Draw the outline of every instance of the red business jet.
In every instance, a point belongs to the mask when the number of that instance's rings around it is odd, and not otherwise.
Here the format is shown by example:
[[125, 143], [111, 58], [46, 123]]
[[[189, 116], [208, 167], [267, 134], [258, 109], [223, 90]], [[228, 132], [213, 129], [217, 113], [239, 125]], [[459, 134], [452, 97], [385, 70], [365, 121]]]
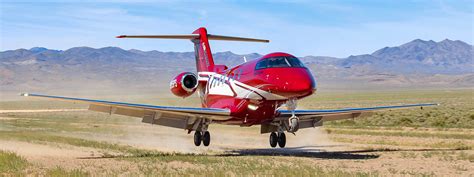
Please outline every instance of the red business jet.
[[175, 77], [170, 83], [171, 92], [175, 95], [181, 97], [187, 97], [197, 92], [201, 100], [202, 108], [180, 107], [161, 106], [107, 101], [27, 93], [23, 93], [22, 96], [37, 97], [84, 103], [89, 104], [89, 110], [142, 118], [142, 122], [183, 129], [188, 131], [188, 134], [194, 131], [194, 144], [208, 146], [211, 139], [208, 126], [213, 123], [244, 126], [261, 125], [261, 133], [270, 133], [269, 143], [271, 147], [285, 147], [286, 143], [285, 132], [294, 133], [300, 129], [320, 126], [326, 121], [349, 119], [370, 115], [374, 111], [385, 109], [391, 109], [429, 106], [438, 105], [433, 103], [359, 108], [353, 108], [322, 110], [297, 110], [297, 101], [311, 95], [316, 92], [316, 82], [310, 70], [295, 56], [280, 52], [268, 54], [260, 58], [246, 62], [231, 68], [224, 65], [215, 65], [208, 40], [218, 40], [260, 42], [268, 43], [269, 40], [224, 36], [208, 34], [206, 28], [199, 28], [191, 34], [179, 35], [122, 35], [117, 38], [151, 38], [174, 39], [189, 39], [194, 44], [197, 73], [189, 72], [184, 72]]

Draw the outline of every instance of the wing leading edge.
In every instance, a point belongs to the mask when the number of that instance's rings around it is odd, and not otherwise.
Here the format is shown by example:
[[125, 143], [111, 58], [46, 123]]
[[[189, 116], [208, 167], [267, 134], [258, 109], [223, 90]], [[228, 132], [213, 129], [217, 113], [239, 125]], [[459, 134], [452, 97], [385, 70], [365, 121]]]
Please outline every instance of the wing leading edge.
[[22, 93], [21, 96], [30, 97], [34, 97], [52, 99], [63, 101], [65, 101], [89, 104], [89, 110], [93, 111], [109, 113], [142, 118], [142, 122], [147, 123], [191, 130], [203, 121], [216, 120], [225, 120], [230, 119], [230, 111], [226, 109], [206, 108], [179, 107], [161, 106], [130, 103], [88, 99], [57, 96], [28, 93]]
[[[434, 103], [424, 103], [422, 104], [410, 104], [406, 105], [386, 106], [369, 107], [361, 108], [352, 108], [334, 109], [312, 110], [295, 110], [295, 114], [299, 119], [299, 128], [306, 128], [320, 126], [326, 121], [330, 121], [346, 119], [350, 119], [369, 116], [373, 114], [374, 111], [382, 110], [387, 109], [397, 109], [418, 107], [435, 106], [440, 104]], [[274, 119], [274, 122], [282, 121], [287, 122], [288, 118], [292, 116], [292, 112], [287, 110], [278, 110], [279, 116]], [[262, 133], [266, 133], [266, 130], [262, 130]]]
[[[406, 105], [386, 106], [369, 107], [361, 108], [353, 108], [333, 109], [312, 110], [295, 110], [296, 115], [315, 115], [337, 113], [354, 112], [358, 112], [373, 111], [387, 109], [396, 109], [405, 108], [416, 107], [433, 106], [440, 105], [436, 103], [424, 103], [422, 104], [410, 104]], [[290, 114], [291, 116], [291, 111], [285, 110], [280, 110], [278, 111], [282, 114]]]

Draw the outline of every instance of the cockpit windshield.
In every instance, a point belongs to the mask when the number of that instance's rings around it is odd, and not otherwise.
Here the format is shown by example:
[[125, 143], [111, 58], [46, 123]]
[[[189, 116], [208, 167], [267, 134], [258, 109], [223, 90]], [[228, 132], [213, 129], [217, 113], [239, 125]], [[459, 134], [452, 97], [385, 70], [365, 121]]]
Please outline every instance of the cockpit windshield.
[[293, 67], [304, 67], [303, 63], [297, 58], [296, 57], [288, 56], [280, 56], [278, 57], [272, 57], [264, 59], [258, 62], [256, 66], [256, 70], [261, 69], [270, 68], [274, 68]]

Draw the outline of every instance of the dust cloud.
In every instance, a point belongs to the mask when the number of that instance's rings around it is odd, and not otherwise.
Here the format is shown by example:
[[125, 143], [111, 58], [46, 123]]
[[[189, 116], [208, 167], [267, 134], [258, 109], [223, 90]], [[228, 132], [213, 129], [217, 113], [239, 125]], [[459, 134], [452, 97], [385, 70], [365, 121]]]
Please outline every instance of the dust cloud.
[[179, 129], [172, 128], [156, 125], [145, 124], [139, 123], [138, 125], [134, 124], [130, 126], [123, 126], [119, 127], [120, 133], [116, 135], [110, 134], [106, 137], [102, 137], [101, 139], [109, 142], [120, 143], [118, 144], [128, 145], [143, 149], [156, 150], [166, 152], [194, 153], [201, 153], [202, 151], [198, 147], [194, 146], [193, 141], [193, 134], [187, 134], [187, 131]]
[[[202, 146], [196, 147], [193, 142], [193, 132], [190, 134], [183, 130], [156, 125], [143, 124], [135, 126], [123, 127], [124, 134], [122, 136], [108, 137], [108, 141], [113, 141], [118, 143], [125, 144], [140, 148], [156, 150], [167, 152], [194, 153], [220, 153], [233, 150], [242, 149], [261, 149], [270, 148], [268, 140], [270, 134], [260, 134], [259, 130], [259, 126], [251, 127], [246, 127], [219, 125], [212, 125], [208, 128], [211, 134], [211, 145], [207, 147]], [[296, 136], [290, 133], [286, 133], [287, 137], [287, 147], [312, 148], [317, 148], [321, 150], [327, 150], [335, 145], [328, 137], [327, 133], [320, 128], [310, 128], [306, 129], [302, 129], [296, 132]]]
[[[316, 146], [321, 147], [334, 145], [335, 143], [330, 140], [326, 131], [324, 131], [321, 127], [317, 127], [315, 128], [308, 128], [299, 130], [296, 132], [296, 136], [291, 137], [291, 142], [287, 140], [288, 141], [288, 145], [295, 146]], [[287, 135], [287, 139], [290, 139], [288, 136], [293, 136], [290, 134], [288, 135]]]

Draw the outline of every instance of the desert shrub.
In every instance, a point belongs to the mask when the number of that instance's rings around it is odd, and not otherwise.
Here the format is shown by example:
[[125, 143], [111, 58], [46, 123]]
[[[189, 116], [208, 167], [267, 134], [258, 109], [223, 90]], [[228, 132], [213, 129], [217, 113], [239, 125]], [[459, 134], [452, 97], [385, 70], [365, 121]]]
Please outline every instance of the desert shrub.
[[407, 126], [411, 126], [413, 122], [413, 120], [409, 118], [405, 117], [401, 117], [403, 118], [400, 118], [399, 123], [399, 125]]
[[0, 149], [0, 174], [3, 173], [17, 173], [21, 171], [26, 167], [28, 166], [28, 164], [27, 160], [20, 156], [12, 152], [5, 151], [1, 151]]

